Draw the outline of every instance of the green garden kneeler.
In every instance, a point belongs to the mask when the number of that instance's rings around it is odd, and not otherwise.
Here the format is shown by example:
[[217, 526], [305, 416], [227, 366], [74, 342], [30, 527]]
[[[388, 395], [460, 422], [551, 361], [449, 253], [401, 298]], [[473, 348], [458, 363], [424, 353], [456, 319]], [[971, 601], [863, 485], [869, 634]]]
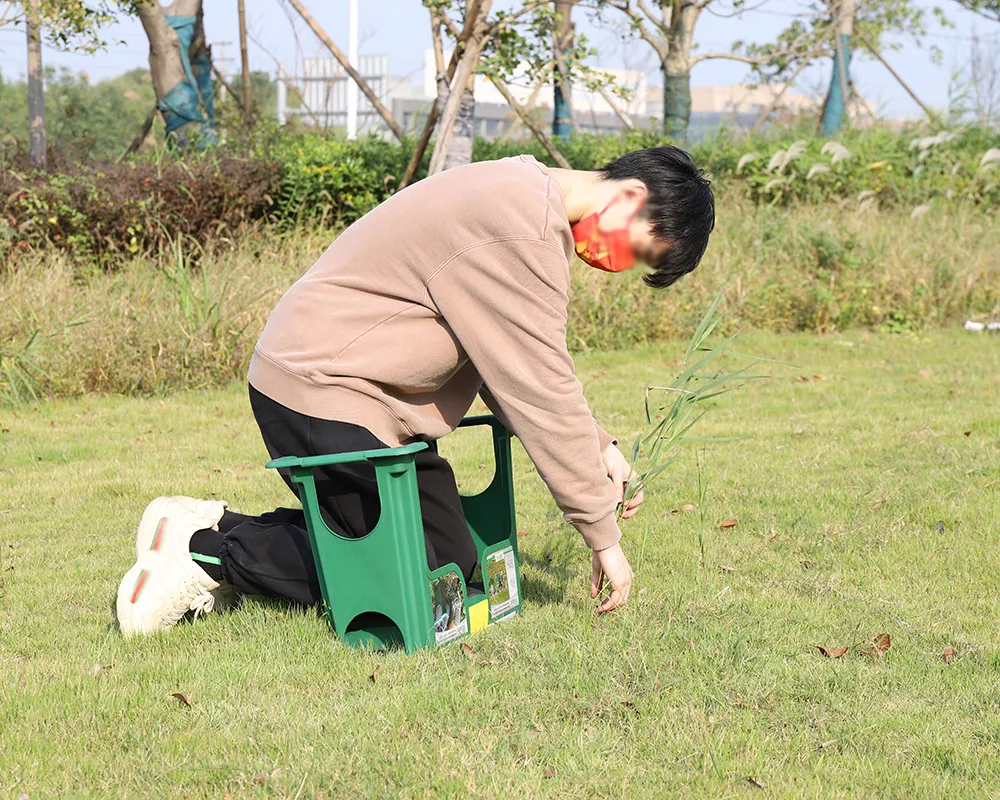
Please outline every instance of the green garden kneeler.
[[[416, 453], [428, 447], [424, 442], [396, 448], [306, 457], [283, 457], [267, 463], [267, 468], [288, 470], [292, 481], [298, 484], [328, 620], [342, 641], [353, 646], [387, 647], [402, 644], [407, 652], [451, 641], [516, 613], [521, 608], [519, 563], [515, 518], [510, 433], [493, 415], [464, 418], [459, 427], [487, 425], [492, 429], [495, 466], [494, 480], [481, 494], [462, 498], [463, 509], [476, 546], [485, 595], [470, 597], [463, 575], [453, 562], [432, 571], [428, 569], [414, 458]], [[314, 467], [369, 461], [375, 468], [381, 506], [380, 518], [374, 529], [361, 539], [344, 538], [331, 530], [322, 518], [315, 485]]]

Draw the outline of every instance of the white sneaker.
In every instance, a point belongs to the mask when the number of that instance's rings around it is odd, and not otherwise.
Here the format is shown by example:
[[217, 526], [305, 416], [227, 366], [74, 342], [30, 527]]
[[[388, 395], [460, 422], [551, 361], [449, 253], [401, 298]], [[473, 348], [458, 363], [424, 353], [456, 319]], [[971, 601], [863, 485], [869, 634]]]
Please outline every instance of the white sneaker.
[[168, 498], [161, 505], [164, 514], [156, 525], [148, 547], [139, 554], [135, 565], [125, 574], [118, 588], [116, 607], [120, 627], [125, 636], [165, 630], [173, 626], [190, 610], [197, 616], [215, 609], [215, 598], [211, 592], [220, 588], [220, 584], [212, 579], [189, 556], [190, 537], [197, 531], [205, 528], [205, 519], [187, 509], [184, 503]]
[[[138, 526], [136, 537], [136, 558], [140, 558], [141, 554], [152, 547], [160, 529], [169, 515], [187, 512], [194, 514], [203, 522], [197, 530], [218, 530], [218, 523], [228, 505], [225, 501], [215, 500], [201, 500], [184, 496], [165, 496], [154, 499], [147, 507]], [[211, 590], [215, 599], [214, 610], [220, 611], [237, 604], [242, 597], [232, 584], [221, 582], [218, 589]]]
[[207, 529], [218, 530], [218, 523], [227, 507], [225, 501], [211, 500], [200, 500], [184, 496], [165, 496], [154, 499], [145, 509], [137, 530], [136, 539], [136, 558], [151, 547], [161, 521], [169, 515], [187, 511], [203, 519], [204, 523], [199, 530]]

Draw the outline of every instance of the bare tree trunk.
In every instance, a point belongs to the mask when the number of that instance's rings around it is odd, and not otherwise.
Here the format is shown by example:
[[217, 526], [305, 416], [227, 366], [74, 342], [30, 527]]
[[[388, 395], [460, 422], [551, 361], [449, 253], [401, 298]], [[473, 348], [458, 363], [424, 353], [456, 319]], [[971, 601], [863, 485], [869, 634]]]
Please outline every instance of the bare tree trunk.
[[453, 137], [445, 159], [444, 170], [471, 163], [472, 159], [475, 131], [475, 103], [474, 92], [475, 74], [462, 93], [462, 97], [453, 130]]
[[238, 15], [240, 42], [243, 98], [242, 106], [246, 125], [251, 126], [253, 121], [252, 110], [252, 88], [248, 57], [247, 40], [247, 31], [245, 9], [245, 0], [238, 0]]
[[28, 118], [29, 122], [30, 159], [32, 167], [42, 170], [46, 169], [46, 141], [43, 74], [42, 69], [42, 56], [38, 25], [38, 0], [29, 0], [26, 8], [25, 25], [27, 37]]
[[434, 48], [436, 71], [437, 97], [429, 110], [423, 131], [408, 165], [400, 186], [400, 190], [412, 183], [446, 102], [449, 91], [449, 85], [457, 69], [459, 50], [455, 49], [446, 70], [444, 66], [444, 56], [441, 27], [441, 23], [432, 9], [432, 36]]
[[[465, 24], [456, 46], [464, 48], [452, 84], [455, 88], [469, 86], [473, 78], [484, 41], [485, 32], [483, 24], [492, 4], [492, 0], [469, 0], [466, 10]], [[458, 118], [465, 92], [452, 90], [441, 114], [441, 120], [429, 169], [430, 175], [445, 170], [447, 153], [450, 146], [455, 123]]]

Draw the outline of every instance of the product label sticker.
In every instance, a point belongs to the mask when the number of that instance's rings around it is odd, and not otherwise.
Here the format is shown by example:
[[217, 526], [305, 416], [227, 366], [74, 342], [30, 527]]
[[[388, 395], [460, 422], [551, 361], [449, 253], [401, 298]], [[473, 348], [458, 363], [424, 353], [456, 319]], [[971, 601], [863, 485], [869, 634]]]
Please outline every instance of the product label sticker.
[[466, 613], [461, 581], [456, 573], [447, 573], [431, 580], [430, 585], [435, 637], [435, 641], [439, 645], [449, 642], [468, 633], [469, 625]]
[[518, 581], [515, 558], [512, 546], [508, 547], [491, 554], [488, 558], [486, 566], [486, 584], [491, 618], [496, 619], [517, 606], [519, 602]]

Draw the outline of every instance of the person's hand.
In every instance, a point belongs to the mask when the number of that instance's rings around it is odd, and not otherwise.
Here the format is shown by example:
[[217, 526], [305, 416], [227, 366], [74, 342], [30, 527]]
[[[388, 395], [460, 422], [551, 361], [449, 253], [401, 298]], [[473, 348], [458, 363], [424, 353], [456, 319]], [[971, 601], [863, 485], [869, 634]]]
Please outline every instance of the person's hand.
[[619, 542], [611, 547], [593, 552], [591, 594], [592, 599], [598, 597], [606, 578], [611, 588], [611, 592], [598, 606], [597, 613], [603, 614], [623, 606], [628, 600], [633, 578], [632, 570], [620, 544]]
[[[624, 503], [624, 493], [627, 482], [636, 474], [624, 456], [614, 444], [610, 444], [604, 451], [602, 455], [609, 476], [616, 490], [619, 504]], [[644, 493], [640, 490], [629, 502], [621, 515], [625, 519], [630, 518], [636, 514], [644, 499]]]

